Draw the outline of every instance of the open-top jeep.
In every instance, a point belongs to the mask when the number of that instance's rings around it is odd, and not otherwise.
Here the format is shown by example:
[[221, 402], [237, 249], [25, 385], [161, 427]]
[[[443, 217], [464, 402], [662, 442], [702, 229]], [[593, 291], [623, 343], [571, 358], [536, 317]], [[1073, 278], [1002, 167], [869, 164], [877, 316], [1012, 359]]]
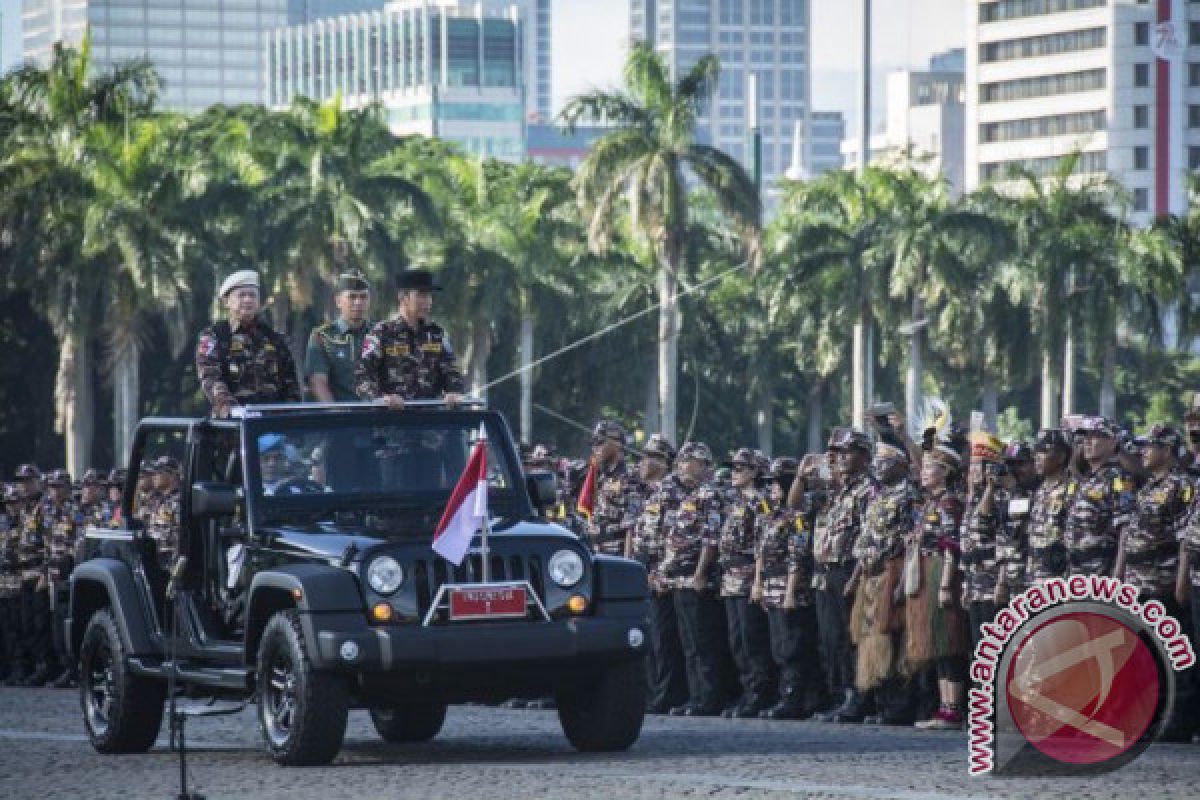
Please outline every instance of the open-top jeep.
[[[539, 510], [554, 501], [550, 475], [523, 475], [504, 417], [472, 405], [453, 410], [436, 403], [415, 403], [398, 412], [367, 403], [247, 407], [234, 419], [146, 419], [138, 426], [123, 498], [122, 519], [137, 520], [139, 463], [167, 452], [183, 465], [178, 553], [159, 553], [159, 542], [137, 521], [120, 530], [88, 530], [84, 558], [72, 575], [67, 639], [80, 662], [82, 712], [93, 747], [104, 753], [146, 751], [158, 737], [170, 674], [181, 697], [255, 700], [264, 746], [278, 763], [291, 765], [328, 763], [340, 750], [350, 708], [367, 708], [379, 735], [389, 741], [426, 741], [439, 733], [449, 703], [553, 695], [566, 738], [579, 750], [627, 749], [638, 737], [643, 720], [646, 574], [636, 562], [592, 554], [569, 532], [540, 518]], [[431, 549], [431, 537], [483, 425], [486, 429], [490, 526], [487, 585], [478, 535], [460, 568], [442, 559]]]

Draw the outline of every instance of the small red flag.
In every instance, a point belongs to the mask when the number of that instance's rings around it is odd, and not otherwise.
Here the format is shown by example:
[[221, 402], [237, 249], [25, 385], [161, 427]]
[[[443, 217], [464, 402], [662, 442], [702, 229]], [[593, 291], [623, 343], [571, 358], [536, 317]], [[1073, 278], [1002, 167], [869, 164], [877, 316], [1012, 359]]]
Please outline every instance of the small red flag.
[[576, 507], [577, 511], [582, 514], [590, 521], [593, 513], [595, 502], [596, 463], [593, 460], [590, 464], [583, 484], [581, 488]]

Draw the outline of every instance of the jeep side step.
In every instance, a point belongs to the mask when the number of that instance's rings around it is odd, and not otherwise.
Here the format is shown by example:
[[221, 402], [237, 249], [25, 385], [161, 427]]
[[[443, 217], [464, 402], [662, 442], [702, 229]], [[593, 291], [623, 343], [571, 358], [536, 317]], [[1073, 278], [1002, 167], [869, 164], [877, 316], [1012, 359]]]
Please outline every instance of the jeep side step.
[[[250, 679], [253, 669], [244, 666], [234, 667], [222, 667], [200, 666], [183, 663], [178, 668], [177, 677], [179, 681], [227, 690], [246, 692], [250, 691]], [[155, 658], [131, 657], [128, 661], [130, 668], [135, 674], [166, 679], [170, 668], [163, 660]]]

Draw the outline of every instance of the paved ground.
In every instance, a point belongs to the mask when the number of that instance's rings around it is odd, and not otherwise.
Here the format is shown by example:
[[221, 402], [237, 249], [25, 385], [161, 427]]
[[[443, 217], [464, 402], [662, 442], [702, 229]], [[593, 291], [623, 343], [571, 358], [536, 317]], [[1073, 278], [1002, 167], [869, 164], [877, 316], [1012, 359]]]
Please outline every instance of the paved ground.
[[[1009, 798], [1056, 797], [1200, 798], [1200, 746], [1156, 745], [1133, 764], [1104, 778], [1042, 781], [969, 778], [966, 772], [964, 735], [804, 723], [649, 718], [639, 743], [628, 753], [612, 756], [585, 756], [574, 753], [562, 737], [555, 713], [463, 707], [451, 709], [444, 732], [431, 744], [386, 746], [376, 738], [365, 713], [353, 713], [344, 752], [330, 768], [278, 769], [259, 751], [257, 725], [250, 711], [231, 717], [192, 720], [187, 730], [197, 749], [190, 762], [193, 787], [209, 798], [279, 798], [289, 800], [349, 798], [450, 798], [464, 800], [701, 797], [724, 798]], [[173, 798], [177, 789], [176, 759], [162, 745], [148, 755], [103, 757], [94, 753], [83, 734], [76, 691], [0, 689], [0, 798]]]

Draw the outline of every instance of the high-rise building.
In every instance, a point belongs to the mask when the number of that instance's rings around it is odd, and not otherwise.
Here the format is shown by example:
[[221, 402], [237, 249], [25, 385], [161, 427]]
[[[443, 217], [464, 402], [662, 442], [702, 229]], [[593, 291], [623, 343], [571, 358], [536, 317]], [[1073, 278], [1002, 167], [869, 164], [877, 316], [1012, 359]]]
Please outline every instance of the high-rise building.
[[[962, 49], [932, 56], [927, 70], [896, 70], [888, 75], [886, 83], [886, 107], [883, 131], [870, 137], [870, 160], [908, 163], [932, 177], [943, 175], [956, 195], [964, 190], [965, 154], [965, 84]], [[856, 137], [843, 140], [841, 149], [847, 167], [856, 167], [859, 162], [860, 141]]]
[[[551, 0], [480, 0], [485, 12], [503, 12], [513, 4], [520, 8], [525, 31], [524, 58], [526, 73], [527, 101], [526, 105], [529, 121], [534, 124], [550, 122], [551, 114], [551, 69], [552, 25]], [[289, 0], [288, 25], [298, 25], [363, 11], [380, 11], [388, 4], [388, 0]]]
[[966, 183], [970, 187], [1004, 179], [1010, 165], [1021, 165], [1043, 175], [1056, 169], [1066, 155], [1079, 151], [1081, 173], [1110, 174], [1130, 191], [1136, 222], [1148, 222], [1155, 214], [1181, 211], [1187, 203], [1186, 180], [1188, 170], [1200, 167], [1200, 9], [1200, 3], [1172, 0], [990, 0], [971, 3], [968, 10]]
[[349, 108], [379, 102], [386, 110], [390, 128], [399, 135], [420, 134], [456, 141], [469, 152], [512, 160], [524, 158], [525, 105], [524, 36], [520, 8], [511, 4], [503, 13], [466, 0], [395, 0], [379, 11], [357, 13], [274, 30], [266, 36], [264, 56], [267, 64], [267, 104], [276, 107], [285, 106], [298, 95], [324, 101], [338, 95]]
[[216, 103], [233, 104], [262, 102], [263, 44], [264, 33], [285, 23], [289, 0], [25, 0], [23, 18], [24, 59], [45, 64], [56, 41], [78, 45], [89, 28], [91, 33], [93, 61], [98, 68], [145, 57], [153, 63], [163, 79], [162, 106], [182, 110], [199, 110]]
[[631, 32], [634, 38], [652, 43], [667, 62], [674, 77], [681, 75], [707, 53], [719, 54], [722, 71], [718, 89], [700, 123], [700, 137], [747, 164], [747, 75], [757, 74], [763, 184], [765, 188], [785, 172], [791, 161], [793, 136], [796, 124], [807, 117], [810, 93], [809, 45], [810, 29], [810, 0], [631, 0]]
[[814, 178], [843, 166], [841, 147], [845, 134], [845, 118], [841, 111], [811, 111], [805, 120], [795, 122], [792, 159], [785, 176], [791, 180], [806, 180]]

